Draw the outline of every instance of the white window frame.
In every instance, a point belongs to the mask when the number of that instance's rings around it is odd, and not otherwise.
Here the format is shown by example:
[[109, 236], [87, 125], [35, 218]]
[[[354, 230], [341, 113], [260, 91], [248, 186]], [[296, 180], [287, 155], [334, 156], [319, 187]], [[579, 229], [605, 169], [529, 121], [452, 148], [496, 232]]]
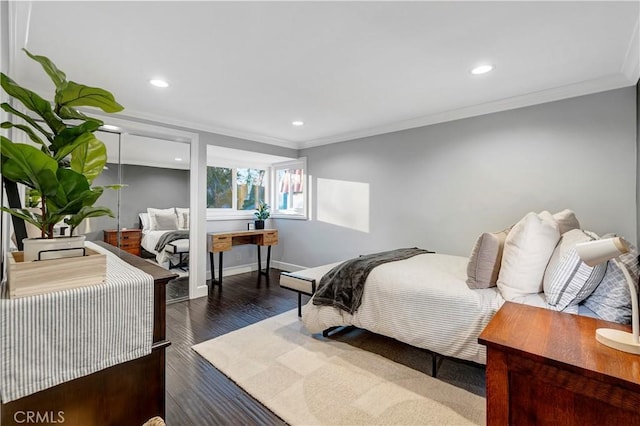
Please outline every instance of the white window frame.
[[[309, 179], [307, 171], [307, 157], [302, 157], [296, 160], [295, 160], [278, 163], [272, 165], [272, 179], [271, 184], [272, 192], [271, 207], [272, 217], [280, 219], [308, 219], [309, 189]], [[277, 199], [278, 195], [277, 184], [277, 171], [284, 169], [303, 169], [303, 213], [294, 213], [284, 212], [277, 209]]]
[[265, 174], [267, 178], [267, 182], [265, 188], [265, 201], [270, 200], [270, 193], [271, 181], [270, 177], [272, 172], [270, 165], [250, 163], [243, 164], [236, 161], [230, 161], [220, 160], [211, 164], [207, 164], [207, 167], [215, 167], [232, 169], [232, 198], [233, 208], [211, 208], [207, 207], [206, 212], [206, 220], [211, 221], [220, 220], [255, 219], [254, 210], [238, 210], [237, 201], [237, 168], [249, 168], [265, 170]]

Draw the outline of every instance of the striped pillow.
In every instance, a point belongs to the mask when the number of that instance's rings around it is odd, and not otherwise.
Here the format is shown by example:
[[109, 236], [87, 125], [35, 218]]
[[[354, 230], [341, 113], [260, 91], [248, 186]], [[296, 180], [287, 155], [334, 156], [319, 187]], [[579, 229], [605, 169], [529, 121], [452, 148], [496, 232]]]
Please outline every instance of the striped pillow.
[[571, 305], [577, 305], [588, 297], [596, 288], [602, 280], [606, 271], [606, 262], [592, 267], [585, 264], [580, 258], [574, 246], [567, 253], [563, 258], [561, 262], [552, 273], [550, 281], [545, 287], [545, 295], [547, 299], [547, 303], [551, 305], [552, 309], [561, 311]]
[[[630, 324], [632, 315], [631, 302], [631, 296], [628, 284], [619, 266], [613, 261], [609, 260], [605, 276], [601, 283], [591, 295], [584, 301], [584, 305], [595, 313], [601, 318], [606, 320], [626, 324]], [[640, 273], [640, 266], [638, 263], [638, 249], [634, 246], [630, 244], [630, 252], [619, 257], [622, 266], [627, 268], [637, 289], [638, 277]]]

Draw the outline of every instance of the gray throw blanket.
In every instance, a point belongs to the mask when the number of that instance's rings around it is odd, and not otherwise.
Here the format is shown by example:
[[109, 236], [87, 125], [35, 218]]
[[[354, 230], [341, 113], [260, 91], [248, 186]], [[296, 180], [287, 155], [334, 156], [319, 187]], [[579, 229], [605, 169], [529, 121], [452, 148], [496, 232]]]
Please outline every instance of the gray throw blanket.
[[160, 238], [157, 243], [155, 247], [155, 252], [161, 252], [165, 247], [169, 243], [181, 239], [189, 239], [189, 230], [175, 230], [177, 231], [172, 231], [164, 233]]
[[415, 248], [403, 248], [384, 252], [371, 254], [348, 260], [333, 268], [321, 278], [318, 288], [313, 298], [313, 305], [333, 306], [352, 314], [360, 307], [365, 282], [370, 272], [377, 266], [389, 262], [407, 259], [420, 254], [433, 253], [427, 250]]

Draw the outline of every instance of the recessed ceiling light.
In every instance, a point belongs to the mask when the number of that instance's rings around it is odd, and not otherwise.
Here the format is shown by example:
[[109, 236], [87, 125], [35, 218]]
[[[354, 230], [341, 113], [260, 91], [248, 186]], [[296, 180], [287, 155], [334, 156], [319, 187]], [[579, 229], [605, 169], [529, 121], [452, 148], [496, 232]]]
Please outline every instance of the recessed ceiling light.
[[179, 157], [175, 157], [177, 158], [174, 158], [174, 160], [180, 162], [178, 161], [183, 161], [183, 159]]
[[161, 88], [165, 88], [169, 86], [169, 83], [163, 80], [157, 79], [153, 79], [148, 82], [152, 85]]
[[304, 122], [302, 121], [293, 121], [291, 124], [294, 126], [303, 126], [304, 124]]
[[118, 126], [106, 124], [102, 126], [102, 129], [107, 130], [116, 131], [121, 129]]
[[475, 75], [483, 74], [491, 71], [492, 69], [493, 71], [493, 66], [488, 64], [484, 64], [486, 65], [481, 65], [476, 67], [471, 70], [471, 73]]

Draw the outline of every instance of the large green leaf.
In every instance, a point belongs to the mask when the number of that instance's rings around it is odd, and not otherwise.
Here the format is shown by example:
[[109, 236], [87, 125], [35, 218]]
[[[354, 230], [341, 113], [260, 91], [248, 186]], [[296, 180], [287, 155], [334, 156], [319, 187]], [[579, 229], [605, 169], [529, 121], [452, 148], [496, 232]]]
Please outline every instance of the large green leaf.
[[21, 49], [31, 58], [41, 64], [41, 65], [44, 70], [49, 76], [54, 83], [56, 87], [63, 85], [66, 81], [66, 77], [65, 73], [58, 69], [54, 63], [46, 57], [34, 55], [30, 53], [26, 48]]
[[65, 129], [65, 124], [54, 114], [51, 106], [48, 102], [35, 93], [20, 86], [3, 73], [0, 73], [0, 82], [2, 87], [8, 95], [9, 95], [20, 101], [25, 107], [39, 115], [49, 126], [54, 133], [57, 133]]
[[86, 176], [89, 182], [92, 182], [95, 178], [101, 174], [107, 161], [107, 155], [106, 146], [91, 133], [84, 133], [78, 138], [82, 143], [77, 146], [71, 153], [71, 169]]
[[32, 128], [26, 125], [20, 124], [14, 124], [10, 122], [4, 122], [0, 124], [0, 127], [5, 129], [12, 128], [16, 128], [25, 132], [34, 143], [41, 145], [46, 146], [44, 142], [35, 133]]
[[0, 211], [3, 211], [22, 219], [34, 225], [39, 229], [43, 228], [42, 216], [38, 214], [33, 213], [28, 210], [15, 208], [0, 207]]
[[66, 107], [90, 106], [100, 108], [105, 112], [112, 113], [118, 112], [124, 109], [121, 105], [116, 102], [114, 96], [109, 92], [103, 89], [91, 87], [70, 81], [56, 90], [55, 101], [59, 108]]
[[2, 103], [0, 106], [3, 110], [7, 112], [17, 116], [23, 119], [35, 129], [44, 135], [49, 141], [53, 141], [53, 135], [40, 126], [37, 122], [27, 115], [17, 110], [7, 103]]
[[100, 123], [100, 127], [104, 123], [100, 120], [96, 118], [90, 117], [75, 109], [67, 106], [63, 106], [65, 107], [61, 107], [56, 111], [59, 117], [64, 120], [73, 120], [94, 121]]
[[67, 218], [64, 222], [70, 225], [70, 234], [72, 235], [75, 228], [80, 225], [83, 220], [92, 217], [98, 217], [105, 216], [114, 217], [113, 212], [109, 209], [105, 207], [94, 207], [84, 206], [78, 213]]
[[[53, 145], [55, 151], [57, 152], [62, 148], [68, 145], [74, 144], [81, 134], [85, 133], [89, 133], [93, 132], [99, 128], [101, 124], [92, 120], [90, 120], [85, 122], [78, 126], [68, 127], [58, 134], [53, 141], [52, 145]], [[86, 138], [84, 143], [89, 143]]]
[[35, 189], [46, 196], [54, 194], [58, 185], [56, 175], [58, 168], [58, 164], [54, 159], [32, 146], [24, 144], [17, 144], [0, 135], [0, 153], [3, 157], [2, 166], [2, 174], [10, 180], [21, 183]]
[[46, 200], [52, 202], [56, 210], [67, 212], [67, 214], [75, 214], [83, 205], [83, 201], [86, 196], [84, 193], [91, 190], [87, 178], [82, 174], [70, 169], [58, 169], [57, 172], [58, 187], [55, 196]]

